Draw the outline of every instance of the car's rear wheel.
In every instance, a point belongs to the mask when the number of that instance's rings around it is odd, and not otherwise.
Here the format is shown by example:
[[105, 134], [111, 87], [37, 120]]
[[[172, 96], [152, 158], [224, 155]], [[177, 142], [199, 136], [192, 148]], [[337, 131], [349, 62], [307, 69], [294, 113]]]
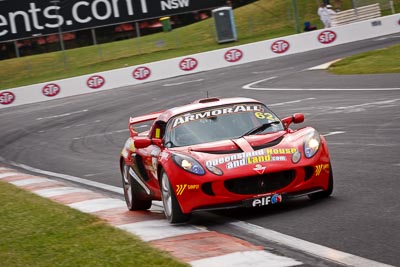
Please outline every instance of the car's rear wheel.
[[315, 193], [309, 194], [308, 197], [312, 200], [316, 200], [329, 197], [332, 194], [334, 185], [333, 182], [333, 176], [332, 167], [330, 163], [330, 167], [329, 172], [330, 172], [328, 182], [328, 186], [327, 190]]
[[122, 169], [122, 180], [125, 200], [128, 208], [130, 210], [146, 210], [150, 208], [152, 204], [151, 200], [140, 197], [139, 191], [140, 189], [140, 185], [135, 181], [131, 175], [130, 176], [129, 169], [130, 167], [124, 163], [123, 162]]
[[164, 208], [164, 212], [167, 219], [170, 223], [180, 223], [185, 222], [190, 219], [190, 214], [184, 214], [181, 209], [177, 200], [174, 192], [170, 183], [169, 179], [167, 175], [164, 171], [162, 171], [161, 176], [161, 191], [163, 204]]

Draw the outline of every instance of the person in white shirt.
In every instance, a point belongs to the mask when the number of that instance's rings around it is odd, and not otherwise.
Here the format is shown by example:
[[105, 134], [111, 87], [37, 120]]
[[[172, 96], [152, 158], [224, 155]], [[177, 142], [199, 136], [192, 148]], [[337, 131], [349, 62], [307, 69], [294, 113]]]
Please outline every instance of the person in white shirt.
[[330, 5], [321, 4], [319, 8], [318, 7], [318, 12], [317, 12], [320, 18], [320, 19], [324, 25], [324, 28], [330, 28], [331, 26], [331, 15], [336, 13], [335, 11], [331, 9], [333, 7]]

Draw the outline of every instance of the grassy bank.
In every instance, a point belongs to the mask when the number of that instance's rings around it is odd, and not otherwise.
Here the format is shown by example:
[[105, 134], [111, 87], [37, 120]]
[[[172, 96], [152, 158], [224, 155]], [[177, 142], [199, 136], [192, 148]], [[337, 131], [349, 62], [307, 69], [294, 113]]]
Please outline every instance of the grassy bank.
[[182, 267], [187, 265], [179, 262], [166, 253], [155, 249], [130, 234], [109, 226], [103, 221], [93, 216], [85, 214], [22, 190], [4, 182], [0, 182], [0, 197], [1, 201], [0, 210], [0, 265], [10, 267], [29, 267], [33, 266], [38, 267], [46, 266], [50, 267], [79, 266], [111, 266], [128, 267], [161, 266]]
[[344, 59], [335, 63], [330, 67], [329, 72], [336, 74], [366, 74], [389, 73], [400, 73], [400, 44], [389, 47], [352, 56]]

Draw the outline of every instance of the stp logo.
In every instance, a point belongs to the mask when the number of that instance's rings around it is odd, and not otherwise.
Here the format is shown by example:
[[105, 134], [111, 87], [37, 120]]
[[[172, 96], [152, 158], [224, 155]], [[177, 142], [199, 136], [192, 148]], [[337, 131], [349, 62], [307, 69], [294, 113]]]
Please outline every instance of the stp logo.
[[335, 32], [329, 30], [321, 32], [318, 36], [318, 41], [323, 44], [327, 44], [331, 43], [335, 41], [337, 36]]
[[51, 83], [53, 84], [48, 84], [43, 87], [42, 91], [43, 95], [50, 97], [53, 97], [57, 95], [61, 90], [61, 88], [56, 84], [55, 84]]
[[225, 60], [229, 62], [236, 62], [242, 59], [243, 55], [243, 52], [241, 50], [237, 49], [231, 49], [226, 52], [224, 56]]
[[0, 94], [0, 104], [5, 105], [7, 105], [13, 103], [16, 97], [15, 96], [12, 92], [3, 92], [1, 93]]
[[145, 67], [137, 67], [133, 72], [133, 77], [138, 80], [144, 80], [150, 77], [151, 73], [151, 70], [149, 68]]
[[197, 66], [198, 65], [198, 61], [194, 58], [185, 58], [180, 61], [179, 66], [181, 70], [188, 71], [194, 70]]
[[276, 40], [271, 46], [271, 48], [272, 52], [277, 53], [279, 54], [284, 53], [289, 50], [290, 45], [287, 41], [283, 40]]
[[89, 77], [87, 81], [87, 85], [89, 88], [96, 89], [100, 88], [105, 84], [105, 80], [102, 76], [96, 75]]

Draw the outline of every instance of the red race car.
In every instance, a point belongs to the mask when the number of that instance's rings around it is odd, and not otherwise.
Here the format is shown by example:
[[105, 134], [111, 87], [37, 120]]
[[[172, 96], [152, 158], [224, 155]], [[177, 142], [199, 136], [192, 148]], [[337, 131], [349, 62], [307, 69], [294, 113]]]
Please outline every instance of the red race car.
[[[290, 123], [300, 123], [304, 121], [304, 114], [297, 113], [281, 120], [266, 106], [257, 100], [246, 98], [207, 98], [198, 100], [190, 104], [130, 119], [129, 126], [130, 136], [126, 142], [121, 154], [120, 163], [125, 199], [129, 210], [142, 210], [149, 209], [153, 200], [162, 200], [166, 217], [172, 223], [185, 222], [193, 211], [222, 209], [236, 207], [257, 207], [277, 204], [291, 198], [302, 196], [307, 196], [313, 200], [330, 196], [333, 189], [333, 175], [326, 141], [314, 128], [306, 127], [296, 130], [289, 128]], [[140, 133], [136, 130], [146, 127], [151, 122], [150, 129]]]

